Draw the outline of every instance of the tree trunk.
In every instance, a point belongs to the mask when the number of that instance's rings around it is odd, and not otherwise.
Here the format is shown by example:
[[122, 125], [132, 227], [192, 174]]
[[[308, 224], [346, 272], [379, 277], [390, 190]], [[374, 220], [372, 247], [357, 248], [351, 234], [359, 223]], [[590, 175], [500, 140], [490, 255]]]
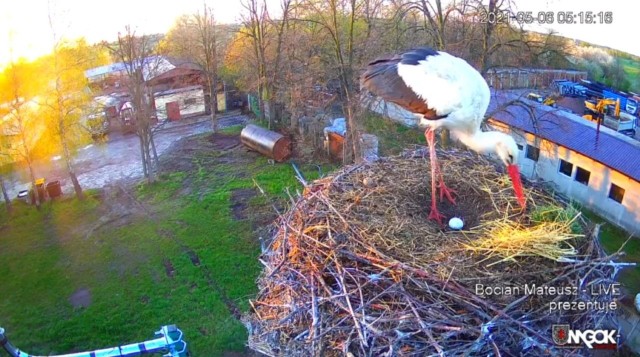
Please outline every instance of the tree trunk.
[[[67, 172], [70, 178], [73, 185], [76, 196], [79, 200], [84, 200], [84, 196], [82, 188], [73, 169], [71, 161], [71, 157], [67, 142], [65, 135], [65, 131], [63, 129], [61, 132], [61, 138], [63, 149], [63, 154], [65, 162], [67, 168]], [[63, 122], [60, 122], [61, 127]]]
[[145, 138], [143, 147], [145, 159], [147, 164], [148, 178], [148, 183], [154, 183], [157, 170], [156, 162], [152, 159], [151, 148], [151, 142], [152, 142], [149, 131], [145, 130], [144, 136]]
[[[262, 82], [262, 80], [259, 84], [258, 93], [259, 116], [260, 121], [264, 121], [266, 117], [265, 112], [265, 107], [263, 98], [264, 90], [264, 86]], [[271, 129], [271, 124], [269, 120], [268, 130], [269, 129]]]
[[3, 198], [5, 202], [5, 207], [8, 213], [12, 213], [13, 209], [12, 202], [9, 197], [5, 185], [4, 179], [1, 175], [0, 178], [0, 188], [2, 192]]
[[267, 101], [268, 105], [269, 119], [270, 127], [275, 126], [276, 114], [276, 106], [274, 102], [274, 99], [270, 96], [268, 100]]
[[147, 163], [148, 161], [148, 174], [149, 172], [148, 178], [148, 182], [151, 183], [155, 182], [156, 171], [154, 170], [153, 165], [149, 164], [153, 161], [152, 160], [148, 142], [147, 145], [145, 152], [146, 156]]
[[30, 160], [27, 160], [31, 181], [32, 189], [34, 193], [35, 203], [37, 209], [40, 209], [41, 199], [42, 199], [39, 194], [35, 181], [35, 176], [33, 170], [32, 164]]
[[211, 82], [210, 89], [211, 114], [212, 125], [212, 129], [215, 134], [218, 130], [218, 123], [217, 112], [218, 108], [217, 91], [217, 75], [212, 73], [210, 81]]
[[352, 162], [358, 162], [360, 159], [359, 151], [358, 132], [354, 116], [354, 112], [352, 108], [352, 103], [348, 100], [346, 104], [346, 108], [347, 124], [347, 139], [344, 147], [349, 149], [345, 151], [345, 155], [342, 161], [346, 164]]
[[149, 169], [147, 163], [145, 152], [144, 138], [143, 137], [140, 132], [139, 136], [141, 153], [141, 157], [143, 172], [144, 177], [147, 178], [149, 177]]
[[79, 200], [84, 200], [85, 197], [81, 186], [78, 180], [76, 175], [74, 171], [69, 171], [68, 173], [74, 187], [74, 189], [76, 196]]
[[153, 161], [158, 172], [160, 169], [159, 163], [158, 156], [155, 144], [155, 141], [153, 137], [153, 134], [151, 134], [150, 137], [150, 141], [153, 157]]

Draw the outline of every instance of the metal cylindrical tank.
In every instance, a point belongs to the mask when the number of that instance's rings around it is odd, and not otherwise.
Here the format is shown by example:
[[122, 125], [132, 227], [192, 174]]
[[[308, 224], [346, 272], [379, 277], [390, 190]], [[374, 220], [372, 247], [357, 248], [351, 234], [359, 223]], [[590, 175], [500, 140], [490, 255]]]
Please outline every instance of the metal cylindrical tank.
[[242, 143], [252, 149], [277, 161], [281, 162], [287, 159], [291, 156], [291, 140], [283, 135], [249, 123], [242, 131], [240, 137]]

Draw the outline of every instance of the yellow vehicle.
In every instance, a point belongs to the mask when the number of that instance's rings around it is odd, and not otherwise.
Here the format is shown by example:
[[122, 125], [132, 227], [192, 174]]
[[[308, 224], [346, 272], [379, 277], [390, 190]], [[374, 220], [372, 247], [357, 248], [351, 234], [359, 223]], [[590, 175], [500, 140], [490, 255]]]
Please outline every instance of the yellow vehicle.
[[[584, 117], [590, 120], [594, 120], [593, 114], [596, 114], [596, 117], [607, 113], [607, 107], [614, 104], [615, 108], [613, 114], [614, 117], [620, 117], [620, 104], [619, 99], [616, 100], [612, 99], [600, 99], [596, 101], [591, 100], [587, 100], [584, 102], [586, 111]], [[589, 118], [586, 117], [589, 116]]]
[[551, 96], [543, 97], [535, 93], [529, 93], [526, 98], [549, 106], [556, 107], [556, 103], [555, 98]]
[[598, 123], [598, 122], [609, 128], [629, 136], [635, 136], [635, 118], [631, 115], [620, 111], [620, 103], [619, 99], [615, 99], [605, 98], [607, 99], [591, 100], [584, 101], [585, 107], [585, 113], [582, 118]]

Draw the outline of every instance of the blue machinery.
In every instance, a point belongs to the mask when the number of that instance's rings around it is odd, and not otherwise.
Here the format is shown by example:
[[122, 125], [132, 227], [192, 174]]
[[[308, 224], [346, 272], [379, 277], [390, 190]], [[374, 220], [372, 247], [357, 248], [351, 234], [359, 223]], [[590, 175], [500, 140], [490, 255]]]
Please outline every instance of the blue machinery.
[[[51, 357], [125, 357], [139, 356], [149, 354], [162, 353], [162, 357], [185, 357], [189, 356], [186, 342], [182, 340], [183, 334], [175, 325], [170, 325], [166, 326], [162, 326], [160, 330], [155, 333], [154, 339], [138, 343], [86, 352], [52, 356]], [[21, 351], [12, 345], [7, 339], [4, 329], [0, 327], [0, 347], [7, 351], [11, 357], [37, 357]]]

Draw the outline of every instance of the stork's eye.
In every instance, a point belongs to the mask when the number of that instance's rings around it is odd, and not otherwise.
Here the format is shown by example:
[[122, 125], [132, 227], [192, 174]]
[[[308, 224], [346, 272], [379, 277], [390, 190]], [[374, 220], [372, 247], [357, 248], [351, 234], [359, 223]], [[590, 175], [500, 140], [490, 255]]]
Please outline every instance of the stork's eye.
[[509, 158], [509, 160], [512, 164], [514, 160], [513, 159], [513, 155], [509, 154], [508, 156]]

